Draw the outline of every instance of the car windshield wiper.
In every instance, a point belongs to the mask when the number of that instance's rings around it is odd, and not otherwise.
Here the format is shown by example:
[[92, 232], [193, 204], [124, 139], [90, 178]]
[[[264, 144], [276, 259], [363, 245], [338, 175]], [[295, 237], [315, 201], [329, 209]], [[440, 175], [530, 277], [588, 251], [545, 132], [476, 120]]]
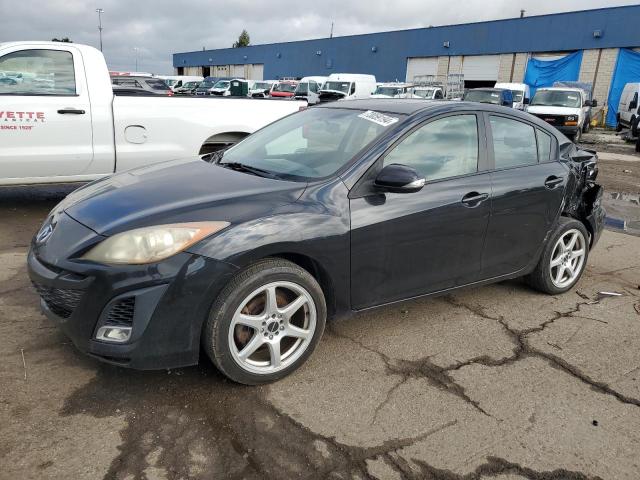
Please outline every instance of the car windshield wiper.
[[251, 166], [238, 162], [222, 162], [218, 161], [217, 164], [224, 167], [239, 171], [244, 171], [252, 174], [257, 176], [275, 179], [281, 178], [276, 174], [270, 171]]

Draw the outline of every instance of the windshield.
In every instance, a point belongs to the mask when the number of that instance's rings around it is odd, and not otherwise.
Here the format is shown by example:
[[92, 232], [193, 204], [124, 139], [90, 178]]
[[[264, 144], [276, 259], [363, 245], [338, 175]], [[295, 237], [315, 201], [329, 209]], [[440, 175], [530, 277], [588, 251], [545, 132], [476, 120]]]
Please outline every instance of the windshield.
[[309, 84], [306, 82], [302, 83], [299, 83], [295, 90], [295, 94], [307, 94], [309, 90]]
[[229, 81], [223, 80], [219, 80], [214, 86], [214, 88], [221, 89], [225, 89], [229, 87], [230, 83]]
[[349, 82], [348, 82], [327, 81], [324, 85], [322, 89], [323, 90], [328, 90], [339, 91], [345, 93], [345, 94], [349, 92], [350, 87], [351, 83]]
[[511, 90], [512, 95], [513, 97], [513, 101], [516, 102], [522, 102], [524, 94], [524, 92], [523, 91], [515, 90]]
[[273, 91], [278, 92], [286, 92], [293, 93], [295, 90], [296, 86], [295, 84], [287, 83], [279, 83], [274, 87]]
[[158, 79], [147, 79], [146, 82], [149, 87], [150, 87], [154, 90], [168, 90], [169, 88], [165, 81]]
[[199, 82], [195, 81], [191, 82], [188, 82], [183, 85], [184, 88], [193, 88], [198, 86], [199, 84]]
[[384, 95], [392, 97], [393, 97], [402, 93], [402, 89], [398, 87], [392, 87], [378, 86], [373, 94]]
[[201, 82], [198, 88], [201, 89], [208, 89], [213, 87], [214, 85], [214, 83], [210, 81], [204, 81], [202, 82]]
[[220, 163], [238, 163], [274, 174], [283, 179], [302, 181], [325, 177], [333, 174], [348, 163], [359, 151], [376, 138], [384, 131], [397, 123], [404, 116], [396, 114], [383, 114], [358, 110], [334, 108], [310, 108], [275, 122], [243, 140], [222, 155]]
[[256, 90], [268, 90], [271, 88], [271, 84], [267, 82], [256, 82], [254, 85], [253, 89]]
[[470, 90], [465, 93], [464, 97], [463, 97], [465, 101], [496, 104], [501, 104], [500, 93], [495, 91], [487, 90]]
[[568, 91], [544, 90], [538, 90], [531, 101], [531, 106], [539, 105], [575, 108], [581, 108], [581, 103], [580, 95], [578, 92]]
[[425, 99], [434, 99], [435, 89], [415, 89], [413, 93], [417, 96], [418, 96]]
[[170, 87], [174, 85], [179, 81], [175, 79], [164, 79], [164, 82]]

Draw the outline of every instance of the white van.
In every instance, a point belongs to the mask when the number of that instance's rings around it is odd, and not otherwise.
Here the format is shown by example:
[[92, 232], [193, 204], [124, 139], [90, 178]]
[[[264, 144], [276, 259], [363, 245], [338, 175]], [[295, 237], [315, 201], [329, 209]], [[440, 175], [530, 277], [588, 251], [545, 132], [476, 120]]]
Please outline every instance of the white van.
[[412, 98], [414, 86], [412, 83], [396, 82], [391, 82], [387, 83], [381, 83], [377, 84], [377, 87], [372, 96], [374, 98]]
[[175, 89], [181, 87], [188, 82], [202, 82], [204, 78], [201, 76], [158, 76], [158, 78], [163, 79], [171, 89], [171, 90], [175, 92]]
[[299, 82], [294, 92], [294, 98], [307, 101], [309, 105], [313, 105], [319, 103], [319, 93], [328, 78], [323, 76], [309, 76], [307, 77], [303, 77]]
[[270, 96], [271, 92], [274, 87], [278, 82], [277, 80], [260, 80], [255, 82], [253, 86], [249, 91], [249, 97], [256, 98], [266, 98]]
[[637, 136], [637, 121], [640, 117], [639, 96], [640, 98], [640, 83], [627, 83], [624, 87], [619, 101], [617, 117], [616, 131], [621, 131], [624, 127], [633, 129], [632, 135]]
[[495, 88], [511, 90], [513, 97], [513, 104], [512, 106], [514, 109], [525, 110], [525, 106], [530, 100], [530, 89], [528, 85], [523, 83], [496, 83], [494, 87]]
[[347, 99], [369, 98], [375, 91], [377, 87], [375, 75], [357, 74], [339, 73], [341, 74], [331, 74], [320, 91], [319, 100], [323, 102]]

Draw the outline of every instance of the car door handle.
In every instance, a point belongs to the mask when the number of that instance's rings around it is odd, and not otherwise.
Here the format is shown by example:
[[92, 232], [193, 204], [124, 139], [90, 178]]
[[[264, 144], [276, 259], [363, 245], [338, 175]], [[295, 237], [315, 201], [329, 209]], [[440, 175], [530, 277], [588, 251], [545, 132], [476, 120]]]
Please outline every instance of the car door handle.
[[64, 108], [66, 109], [61, 109], [57, 110], [57, 113], [60, 114], [85, 114], [85, 110], [78, 109]]
[[470, 207], [475, 207], [484, 201], [489, 197], [489, 194], [487, 193], [470, 192], [463, 197], [462, 200], [463, 205]]
[[563, 177], [551, 176], [545, 180], [544, 184], [547, 189], [555, 189], [555, 188], [563, 183]]

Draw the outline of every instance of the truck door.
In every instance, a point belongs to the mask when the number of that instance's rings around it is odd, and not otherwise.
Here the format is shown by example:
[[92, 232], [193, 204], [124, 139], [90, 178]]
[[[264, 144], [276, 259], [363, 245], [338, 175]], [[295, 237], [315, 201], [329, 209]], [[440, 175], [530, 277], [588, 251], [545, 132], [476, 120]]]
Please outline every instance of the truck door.
[[31, 179], [28, 183], [56, 181], [54, 177], [78, 176], [85, 172], [93, 159], [91, 108], [86, 83], [82, 58], [78, 50], [72, 47], [59, 47], [47, 45], [31, 45], [27, 48], [23, 45], [0, 49], [0, 70], [6, 74], [0, 81], [0, 181], [11, 183], [11, 179]]

